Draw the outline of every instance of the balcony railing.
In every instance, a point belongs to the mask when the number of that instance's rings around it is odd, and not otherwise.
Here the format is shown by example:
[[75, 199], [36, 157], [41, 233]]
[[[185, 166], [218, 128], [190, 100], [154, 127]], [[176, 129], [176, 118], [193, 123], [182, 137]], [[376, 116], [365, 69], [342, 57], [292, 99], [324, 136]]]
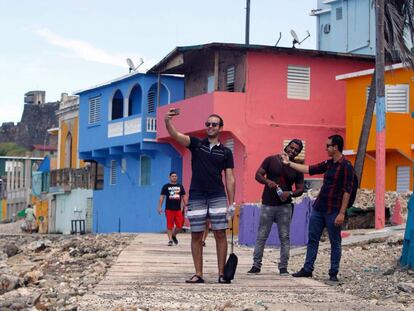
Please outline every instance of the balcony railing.
[[95, 183], [95, 176], [94, 171], [90, 166], [82, 168], [77, 169], [67, 168], [50, 171], [50, 188], [59, 189], [64, 191], [68, 191], [75, 188], [94, 189]]
[[147, 132], [151, 132], [155, 133], [157, 130], [156, 117], [147, 117], [146, 128], [146, 130]]

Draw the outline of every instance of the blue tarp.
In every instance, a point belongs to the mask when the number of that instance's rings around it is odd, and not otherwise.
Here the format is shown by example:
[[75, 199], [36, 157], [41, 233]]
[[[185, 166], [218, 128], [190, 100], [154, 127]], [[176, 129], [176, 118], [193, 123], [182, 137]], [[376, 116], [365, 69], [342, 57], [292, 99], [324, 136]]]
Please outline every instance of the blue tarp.
[[46, 156], [41, 163], [38, 169], [38, 172], [50, 172], [50, 160], [48, 156]]

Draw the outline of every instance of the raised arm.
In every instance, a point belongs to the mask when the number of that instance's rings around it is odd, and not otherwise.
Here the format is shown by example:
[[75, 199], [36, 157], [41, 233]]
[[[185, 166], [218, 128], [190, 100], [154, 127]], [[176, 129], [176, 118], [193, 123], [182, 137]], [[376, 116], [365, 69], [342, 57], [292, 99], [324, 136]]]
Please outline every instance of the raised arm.
[[176, 130], [172, 123], [172, 119], [176, 114], [173, 108], [170, 108], [168, 112], [166, 113], [165, 118], [165, 122], [166, 128], [170, 136], [180, 144], [184, 146], [184, 147], [188, 147], [190, 144], [190, 137], [187, 135], [181, 133]]
[[309, 167], [308, 165], [300, 164], [290, 161], [287, 155], [285, 154], [283, 154], [281, 155], [283, 164], [289, 166], [295, 170], [305, 174], [308, 174], [309, 172]]

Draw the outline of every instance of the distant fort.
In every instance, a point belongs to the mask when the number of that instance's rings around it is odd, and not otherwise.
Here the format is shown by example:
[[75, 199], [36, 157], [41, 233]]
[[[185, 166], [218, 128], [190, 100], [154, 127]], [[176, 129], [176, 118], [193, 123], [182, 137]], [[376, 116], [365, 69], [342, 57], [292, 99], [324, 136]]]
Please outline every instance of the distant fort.
[[0, 128], [0, 143], [9, 142], [14, 142], [23, 147], [30, 148], [36, 144], [48, 145], [50, 138], [47, 134], [47, 129], [59, 126], [58, 125], [58, 120], [56, 116], [56, 111], [58, 110], [60, 101], [46, 103], [45, 100], [46, 91], [36, 90], [34, 91], [26, 92], [24, 99], [24, 110], [21, 119], [21, 121], [16, 124], [13, 122], [4, 122]]

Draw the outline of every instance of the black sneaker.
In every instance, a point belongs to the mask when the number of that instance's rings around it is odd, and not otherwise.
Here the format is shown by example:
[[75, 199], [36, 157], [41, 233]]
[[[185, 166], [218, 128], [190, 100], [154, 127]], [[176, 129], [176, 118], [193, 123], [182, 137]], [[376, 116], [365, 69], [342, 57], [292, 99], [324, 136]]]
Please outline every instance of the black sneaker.
[[286, 268], [283, 268], [279, 269], [279, 274], [282, 276], [288, 276], [290, 275], [287, 269]]
[[176, 236], [172, 236], [173, 243], [174, 242], [177, 246], [178, 242], [178, 238], [177, 240]]
[[257, 274], [260, 273], [261, 269], [254, 266], [252, 266], [252, 267], [247, 273], [253, 274]]
[[169, 241], [168, 244], [168, 246], [173, 246], [173, 241]]
[[310, 272], [306, 271], [303, 267], [301, 270], [297, 272], [292, 274], [293, 277], [312, 277], [312, 272]]
[[329, 281], [332, 282], [339, 283], [339, 280], [337, 276], [335, 275], [330, 275], [329, 277]]

